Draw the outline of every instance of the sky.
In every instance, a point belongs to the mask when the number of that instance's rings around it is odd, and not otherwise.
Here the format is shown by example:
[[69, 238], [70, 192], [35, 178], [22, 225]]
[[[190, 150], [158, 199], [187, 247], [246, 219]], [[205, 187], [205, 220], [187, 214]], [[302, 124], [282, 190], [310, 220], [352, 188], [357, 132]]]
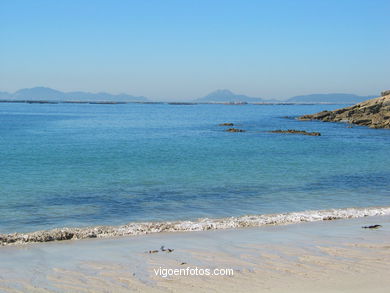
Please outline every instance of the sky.
[[70, 0], [65, 1], [21, 0], [0, 0], [0, 91], [13, 92], [22, 88], [45, 86], [64, 91], [80, 91], [120, 93], [145, 96], [158, 100], [188, 100], [203, 96], [216, 89], [229, 89], [237, 93], [264, 98], [285, 98], [302, 94], [339, 92], [366, 95], [378, 94], [381, 90], [390, 89], [390, 0], [275, 0], [271, 1], [229, 0]]

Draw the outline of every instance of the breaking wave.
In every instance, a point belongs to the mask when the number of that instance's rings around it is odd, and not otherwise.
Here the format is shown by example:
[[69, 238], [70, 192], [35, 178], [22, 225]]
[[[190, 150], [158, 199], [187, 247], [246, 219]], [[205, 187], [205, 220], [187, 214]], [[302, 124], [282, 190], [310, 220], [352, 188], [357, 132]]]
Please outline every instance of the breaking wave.
[[353, 208], [322, 210], [314, 210], [276, 214], [256, 215], [247, 215], [238, 217], [234, 217], [215, 219], [203, 218], [193, 221], [155, 222], [133, 222], [125, 225], [117, 226], [102, 226], [75, 228], [59, 228], [51, 230], [26, 233], [0, 234], [0, 245], [19, 244], [33, 242], [43, 242], [76, 239], [95, 238], [102, 238], [137, 235], [164, 232], [174, 232], [197, 231], [253, 227], [258, 227], [266, 225], [277, 225], [319, 221], [366, 217], [371, 216], [390, 215], [390, 207], [370, 207], [366, 208]]

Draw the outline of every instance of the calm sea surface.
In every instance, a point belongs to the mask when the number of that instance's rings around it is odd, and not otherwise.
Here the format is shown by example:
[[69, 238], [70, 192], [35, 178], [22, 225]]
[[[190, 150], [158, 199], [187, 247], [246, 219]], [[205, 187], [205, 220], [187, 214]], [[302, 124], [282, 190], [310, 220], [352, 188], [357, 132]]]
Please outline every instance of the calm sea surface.
[[[196, 219], [202, 217], [221, 217], [333, 208], [379, 206], [390, 205], [390, 131], [357, 127], [350, 128], [341, 123], [304, 122], [282, 117], [294, 116], [339, 108], [345, 105], [177, 105], [155, 104], [98, 105], [84, 104], [14, 104], [0, 103], [0, 233], [20, 232], [68, 226], [115, 225], [136, 221]], [[276, 129], [298, 129], [321, 132], [321, 137], [267, 133]], [[225, 122], [238, 123], [238, 128], [247, 129], [246, 133], [227, 133], [218, 124]]]

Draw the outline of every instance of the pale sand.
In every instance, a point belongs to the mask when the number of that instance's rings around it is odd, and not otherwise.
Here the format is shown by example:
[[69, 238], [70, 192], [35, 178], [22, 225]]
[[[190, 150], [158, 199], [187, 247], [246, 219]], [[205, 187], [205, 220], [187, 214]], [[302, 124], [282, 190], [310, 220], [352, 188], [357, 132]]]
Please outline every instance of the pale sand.
[[[167, 233], [111, 239], [69, 241], [19, 246], [0, 247], [0, 292], [390, 292], [390, 216], [383, 216], [358, 219], [330, 221], [243, 229], [181, 233]], [[234, 276], [174, 276], [165, 278], [155, 275], [154, 270], [160, 268], [234, 268]], [[172, 253], [160, 252], [153, 254], [145, 253], [149, 250], [159, 249], [161, 245], [175, 249]], [[380, 224], [384, 227], [377, 230], [362, 229], [361, 225]]]

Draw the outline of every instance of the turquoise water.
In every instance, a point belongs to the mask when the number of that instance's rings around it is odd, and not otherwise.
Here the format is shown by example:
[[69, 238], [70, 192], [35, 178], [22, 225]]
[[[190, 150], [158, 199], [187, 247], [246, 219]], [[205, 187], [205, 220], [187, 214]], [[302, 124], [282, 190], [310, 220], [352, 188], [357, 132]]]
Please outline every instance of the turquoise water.
[[[23, 232], [67, 226], [116, 225], [136, 221], [195, 219], [201, 217], [219, 217], [347, 207], [384, 206], [390, 204], [390, 131], [360, 127], [347, 128], [347, 124], [298, 121], [283, 116], [294, 116], [339, 108], [345, 105], [199, 105], [135, 104], [113, 105], [71, 104], [14, 104], [0, 103], [0, 233]], [[322, 132], [320, 137], [267, 133], [276, 129], [297, 129]], [[225, 133], [218, 123], [231, 122], [239, 124], [238, 128], [247, 129], [246, 133]]]

